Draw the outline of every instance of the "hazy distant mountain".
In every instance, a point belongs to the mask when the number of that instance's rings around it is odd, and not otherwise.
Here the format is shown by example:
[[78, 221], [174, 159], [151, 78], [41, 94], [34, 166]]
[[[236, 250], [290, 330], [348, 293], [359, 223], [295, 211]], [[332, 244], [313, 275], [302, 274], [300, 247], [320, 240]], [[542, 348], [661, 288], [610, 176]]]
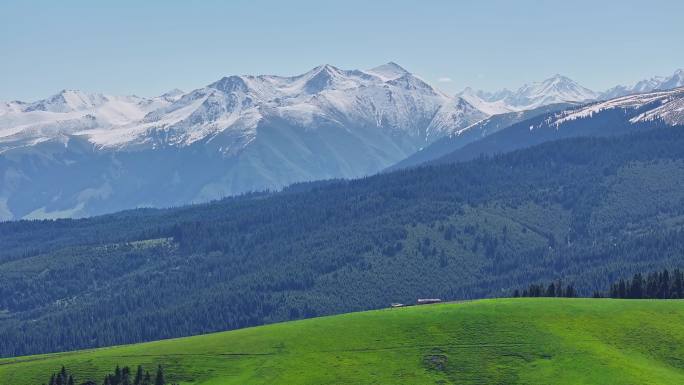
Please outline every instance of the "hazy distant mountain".
[[497, 114], [534, 109], [546, 105], [562, 103], [584, 102], [594, 100], [598, 97], [598, 94], [591, 90], [566, 77], [557, 74], [543, 81], [527, 84], [515, 91], [505, 89], [495, 92], [478, 91], [467, 88], [458, 95], [479, 109], [489, 114]]
[[525, 85], [515, 91], [505, 89], [494, 92], [475, 90], [469, 87], [457, 94], [477, 108], [491, 115], [532, 109], [549, 104], [587, 102], [598, 100], [607, 100], [622, 96], [659, 90], [667, 90], [684, 86], [684, 69], [679, 69], [669, 76], [657, 76], [628, 85], [619, 85], [602, 92], [593, 91], [564, 76], [556, 75], [543, 81]]
[[657, 76], [639, 81], [630, 85], [620, 85], [612, 88], [600, 94], [600, 99], [609, 99], [621, 96], [658, 90], [666, 90], [684, 86], [684, 69], [679, 69], [670, 76]]
[[168, 206], [208, 200], [255, 190], [276, 189], [295, 182], [331, 178], [351, 178], [372, 174], [393, 164], [432, 142], [483, 119], [486, 115], [461, 98], [444, 94], [393, 62], [366, 71], [341, 69], [328, 65], [319, 66], [304, 74], [291, 77], [264, 75], [229, 76], [187, 93], [176, 90], [155, 98], [119, 97], [73, 91], [63, 91], [49, 98], [31, 103], [13, 102], [0, 104], [0, 177], [4, 182], [0, 187], [0, 219], [81, 216], [140, 206]]

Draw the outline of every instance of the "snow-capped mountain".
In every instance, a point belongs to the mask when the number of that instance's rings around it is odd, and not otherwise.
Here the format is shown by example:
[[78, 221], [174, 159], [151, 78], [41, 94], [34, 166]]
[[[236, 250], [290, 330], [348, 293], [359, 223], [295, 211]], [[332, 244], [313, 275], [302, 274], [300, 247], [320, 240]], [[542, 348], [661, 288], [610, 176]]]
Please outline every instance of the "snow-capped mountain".
[[0, 104], [0, 177], [6, 181], [0, 188], [0, 218], [80, 216], [140, 206], [167, 206], [207, 200], [254, 190], [277, 189], [294, 182], [331, 178], [352, 178], [374, 173], [402, 159], [426, 145], [486, 117], [484, 113], [461, 98], [444, 94], [395, 63], [390, 63], [368, 70], [344, 70], [325, 64], [298, 76], [249, 75], [225, 77], [207, 86], [185, 93], [176, 90], [154, 98], [120, 97], [71, 91], [63, 91], [49, 98], [31, 103], [15, 102]]
[[659, 121], [672, 126], [679, 125], [684, 125], [684, 88], [675, 88], [675, 89], [630, 95], [599, 102], [592, 103], [582, 107], [563, 111], [555, 114], [543, 123], [548, 126], [560, 127], [565, 124], [576, 120], [585, 119], [610, 111], [620, 111], [629, 123], [634, 124], [648, 122]]
[[372, 126], [406, 134], [423, 143], [481, 117], [482, 113], [459, 98], [453, 98], [438, 91], [394, 63], [390, 63], [367, 71], [342, 70], [330, 65], [319, 66], [302, 75], [291, 77], [269, 76], [235, 76], [225, 77], [203, 88], [192, 91], [171, 104], [152, 112], [142, 120], [115, 128], [78, 132], [93, 143], [104, 148], [118, 148], [133, 145], [165, 145], [184, 146], [225, 133], [237, 138], [223, 150], [231, 153], [255, 138], [259, 124], [271, 119], [280, 119], [315, 130], [323, 122], [330, 124]]
[[629, 85], [619, 85], [602, 92], [593, 91], [564, 76], [556, 75], [543, 81], [525, 85], [515, 91], [505, 89], [494, 92], [477, 90], [467, 87], [458, 95], [480, 110], [491, 115], [534, 109], [541, 106], [562, 103], [583, 103], [598, 100], [607, 100], [628, 95], [659, 90], [667, 90], [684, 86], [684, 69], [679, 69], [669, 76], [656, 76], [649, 79], [642, 80]]
[[577, 103], [595, 100], [599, 95], [593, 91], [564, 76], [557, 74], [543, 81], [524, 85], [514, 92], [506, 89], [496, 92], [476, 91], [468, 87], [458, 95], [479, 109], [491, 115], [533, 109], [546, 105], [562, 103]]
[[472, 105], [489, 115], [493, 115], [506, 114], [512, 112], [517, 112], [516, 108], [509, 105], [504, 101], [506, 97], [513, 95], [513, 92], [506, 89], [493, 93], [480, 90], [475, 90], [470, 87], [468, 87], [456, 95], [467, 101]]
[[645, 79], [629, 85], [620, 85], [612, 88], [601, 93], [600, 98], [605, 100], [627, 95], [654, 91], [655, 90], [667, 90], [684, 86], [684, 69], [679, 69], [669, 76], [655, 76], [649, 79]]
[[66, 140], [67, 136], [91, 129], [108, 129], [140, 120], [148, 113], [170, 104], [176, 100], [178, 91], [155, 98], [143, 98], [135, 96], [113, 96], [98, 94], [91, 94], [74, 90], [64, 90], [48, 98], [31, 103], [15, 102], [1, 104], [0, 113], [0, 153], [16, 148], [34, 145], [46, 141], [53, 141]]
[[[559, 139], [582, 136], [602, 136], [619, 135], [637, 131], [662, 127], [677, 126], [677, 130], [684, 128], [684, 86], [676, 89], [624, 96], [606, 101], [599, 101], [548, 113], [519, 122], [500, 130], [477, 141], [470, 143], [439, 159], [430, 161], [434, 163], [446, 163], [469, 160], [485, 154], [493, 154], [506, 152], [539, 144], [545, 142]], [[476, 124], [471, 127], [479, 127], [483, 124]], [[463, 133], [468, 134], [467, 128]]]

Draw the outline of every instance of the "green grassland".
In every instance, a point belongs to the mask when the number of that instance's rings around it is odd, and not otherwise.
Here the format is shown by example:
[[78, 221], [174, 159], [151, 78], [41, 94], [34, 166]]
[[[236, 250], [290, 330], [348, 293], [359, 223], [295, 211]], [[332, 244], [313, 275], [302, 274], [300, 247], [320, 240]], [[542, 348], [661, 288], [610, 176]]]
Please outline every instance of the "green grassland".
[[187, 384], [217, 385], [230, 384], [600, 384], [684, 384], [684, 301], [670, 301], [587, 299], [526, 299], [500, 299], [380, 310], [317, 318], [192, 337], [108, 348], [0, 360], [0, 383], [6, 385], [30, 385], [45, 383], [47, 374], [66, 364], [81, 381], [90, 378], [99, 379], [116, 365], [142, 365], [152, 370], [159, 363], [166, 367], [169, 380]]

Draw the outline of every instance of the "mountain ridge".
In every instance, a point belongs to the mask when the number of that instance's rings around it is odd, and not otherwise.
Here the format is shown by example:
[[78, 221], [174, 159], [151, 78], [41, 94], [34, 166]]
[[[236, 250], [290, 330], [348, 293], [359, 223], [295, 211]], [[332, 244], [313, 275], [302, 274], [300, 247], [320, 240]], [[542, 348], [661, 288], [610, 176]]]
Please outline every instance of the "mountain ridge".
[[[68, 91], [32, 104], [6, 104], [0, 117], [0, 177], [9, 181], [0, 191], [0, 219], [85, 216], [134, 207], [163, 207], [209, 200], [252, 191], [278, 189], [293, 183], [320, 179], [361, 177], [375, 173], [404, 158], [429, 143], [487, 116], [462, 99], [441, 92], [395, 63], [389, 63], [369, 70], [345, 70], [326, 64], [296, 76], [254, 75], [225, 76], [206, 86], [186, 93], [174, 91], [152, 99], [133, 97], [112, 97]], [[59, 179], [71, 181], [67, 187]]]
[[684, 125], [684, 87], [669, 90], [629, 95], [608, 100], [576, 105], [568, 104], [553, 104], [531, 110], [494, 115], [470, 126], [454, 134], [442, 138], [387, 169], [389, 171], [419, 166], [423, 164], [469, 160], [482, 155], [492, 155], [511, 151], [556, 139], [579, 136], [603, 136], [618, 135], [640, 130], [646, 122], [659, 122], [664, 125], [675, 126]]
[[[533, 115], [537, 111], [546, 111], [554, 100], [593, 98], [591, 91], [560, 75], [519, 89], [519, 98], [509, 91], [491, 94], [490, 98], [518, 99], [518, 108], [542, 105], [535, 109], [495, 115], [482, 104], [468, 102], [467, 98], [447, 95], [397, 64], [392, 62], [367, 70], [343, 70], [327, 63], [295, 76], [255, 75], [225, 76], [203, 87], [187, 92], [172, 90], [158, 97], [114, 96], [65, 90], [45, 99], [30, 103], [14, 102], [0, 104], [0, 180], [0, 220], [81, 217], [137, 207], [166, 207], [201, 202], [252, 191], [277, 190], [293, 183], [317, 180], [363, 177], [390, 168], [409, 157], [425, 158], [434, 143], [455, 139], [437, 151], [442, 155]], [[666, 113], [678, 122], [676, 107], [667, 112], [664, 107], [652, 112], [654, 118]], [[677, 84], [677, 79], [662, 84]]]
[[526, 84], [514, 91], [505, 88], [497, 91], [490, 92], [467, 87], [456, 95], [462, 97], [481, 110], [491, 114], [498, 114], [533, 109], [544, 105], [567, 102], [588, 102], [612, 99], [633, 94], [672, 89], [684, 86], [684, 69], [678, 69], [670, 76], [656, 76], [626, 85], [618, 85], [603, 91], [594, 91], [585, 87], [565, 76], [556, 74], [542, 81]]
[[439, 158], [433, 158], [428, 163], [439, 164], [466, 161], [482, 156], [489, 156], [505, 153], [564, 138], [591, 136], [617, 136], [641, 131], [649, 128], [654, 124], [665, 127], [680, 127], [684, 125], [684, 86], [671, 90], [629, 95], [605, 101], [599, 101], [536, 116], [524, 121], [517, 122], [475, 142], [468, 143], [452, 152]]

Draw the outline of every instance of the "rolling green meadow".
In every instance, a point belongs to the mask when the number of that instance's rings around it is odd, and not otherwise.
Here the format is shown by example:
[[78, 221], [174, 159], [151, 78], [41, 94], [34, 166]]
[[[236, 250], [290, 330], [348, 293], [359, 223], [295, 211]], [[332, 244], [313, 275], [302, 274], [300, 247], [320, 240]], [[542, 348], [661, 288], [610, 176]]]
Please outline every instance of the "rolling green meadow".
[[47, 382], [49, 374], [64, 365], [76, 375], [77, 384], [89, 378], [101, 382], [103, 376], [117, 365], [142, 366], [151, 371], [159, 364], [164, 365], [168, 381], [199, 385], [258, 384], [613, 384], [684, 384], [684, 302], [677, 300], [622, 300], [600, 299], [518, 298], [483, 300], [370, 311], [281, 323], [226, 332], [146, 343], [65, 353], [21, 357], [0, 360], [0, 383], [4, 385], [32, 385]]

